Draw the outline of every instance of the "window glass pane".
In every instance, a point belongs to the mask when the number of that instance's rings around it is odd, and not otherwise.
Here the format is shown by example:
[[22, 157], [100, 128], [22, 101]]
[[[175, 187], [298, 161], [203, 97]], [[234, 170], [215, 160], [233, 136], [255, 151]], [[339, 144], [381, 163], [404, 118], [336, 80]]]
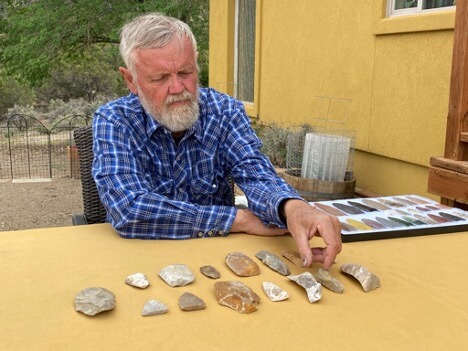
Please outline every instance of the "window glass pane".
[[236, 97], [242, 101], [254, 103], [254, 84], [255, 62], [255, 36], [256, 0], [237, 0], [238, 4], [237, 33], [237, 65], [236, 88]]
[[395, 0], [395, 6], [394, 10], [406, 9], [407, 8], [417, 7], [418, 5], [418, 0]]
[[428, 9], [437, 8], [441, 7], [454, 6], [456, 2], [456, 0], [424, 0], [423, 3], [423, 9]]
[[456, 0], [387, 0], [388, 6], [387, 8], [388, 12], [387, 16], [389, 17], [405, 15], [414, 15], [414, 14], [431, 12], [440, 10], [441, 11], [452, 8], [456, 5]]

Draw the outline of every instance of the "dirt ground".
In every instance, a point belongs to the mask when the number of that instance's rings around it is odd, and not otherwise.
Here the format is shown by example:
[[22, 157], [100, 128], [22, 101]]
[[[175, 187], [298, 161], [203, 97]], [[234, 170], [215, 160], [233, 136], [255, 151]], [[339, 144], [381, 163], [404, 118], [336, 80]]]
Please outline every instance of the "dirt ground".
[[[8, 180], [0, 179], [0, 232], [27, 229], [68, 226], [72, 226], [72, 214], [83, 212], [81, 180], [77, 179], [62, 178], [60, 179], [22, 180]], [[243, 195], [242, 191], [236, 187], [236, 195]]]
[[0, 231], [6, 231], [37, 228], [55, 227], [68, 226], [72, 225], [71, 214], [83, 212], [83, 208], [81, 190], [81, 183], [79, 179], [49, 179], [46, 181], [39, 181], [37, 180], [25, 182], [22, 180], [4, 180], [0, 179]]

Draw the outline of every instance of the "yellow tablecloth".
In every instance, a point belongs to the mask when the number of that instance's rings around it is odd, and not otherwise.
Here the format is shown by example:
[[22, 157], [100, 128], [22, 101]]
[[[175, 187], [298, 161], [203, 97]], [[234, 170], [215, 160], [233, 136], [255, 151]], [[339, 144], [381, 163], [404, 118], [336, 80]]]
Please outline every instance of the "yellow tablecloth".
[[[108, 224], [0, 233], [0, 350], [309, 350], [463, 350], [468, 346], [468, 232], [420, 237], [349, 243], [344, 244], [344, 248], [331, 272], [345, 284], [345, 292], [341, 295], [324, 289], [322, 301], [312, 304], [308, 302], [305, 291], [294, 283], [270, 269], [253, 256], [263, 248], [280, 256], [282, 250], [295, 249], [294, 241], [288, 236], [269, 238], [239, 234], [221, 238], [180, 241], [148, 241], [121, 239]], [[208, 264], [215, 266], [222, 274], [221, 280], [239, 280], [252, 288], [262, 299], [258, 311], [248, 315], [239, 313], [217, 303], [214, 293], [214, 281], [199, 273], [199, 267]], [[74, 297], [80, 290], [93, 286], [105, 287], [116, 295], [117, 307], [112, 311], [90, 317], [74, 311]], [[366, 293], [354, 279], [339, 272], [339, 266], [347, 261], [362, 264], [381, 278], [381, 289]], [[262, 271], [259, 276], [244, 278], [235, 276], [223, 262], [227, 253], [240, 250], [258, 262]], [[184, 287], [170, 288], [158, 275], [160, 268], [173, 263], [185, 263], [195, 274], [196, 282]], [[194, 293], [206, 301], [207, 309], [186, 313], [178, 308], [178, 299], [185, 291]], [[290, 293], [290, 298], [282, 302], [271, 302], [260, 289], [263, 281], [272, 281]], [[150, 299], [160, 300], [170, 308], [166, 315], [141, 317], [142, 306]], [[139, 271], [147, 275], [152, 285], [142, 291], [124, 283], [126, 276]], [[294, 275], [305, 271], [287, 262]], [[317, 264], [308, 270], [314, 273], [321, 265]], [[312, 244], [320, 244], [319, 239], [314, 239]]]

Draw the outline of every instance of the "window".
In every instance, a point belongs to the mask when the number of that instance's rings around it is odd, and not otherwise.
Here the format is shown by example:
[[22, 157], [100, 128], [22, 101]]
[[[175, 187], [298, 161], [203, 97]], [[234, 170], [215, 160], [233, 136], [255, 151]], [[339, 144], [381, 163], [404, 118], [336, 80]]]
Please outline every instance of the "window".
[[420, 13], [432, 12], [442, 10], [446, 10], [447, 8], [454, 7], [456, 3], [456, 0], [388, 0], [388, 17]]
[[256, 0], [236, 0], [235, 26], [235, 62], [234, 75], [235, 97], [244, 102], [254, 103], [254, 89], [255, 67], [255, 48], [256, 26]]

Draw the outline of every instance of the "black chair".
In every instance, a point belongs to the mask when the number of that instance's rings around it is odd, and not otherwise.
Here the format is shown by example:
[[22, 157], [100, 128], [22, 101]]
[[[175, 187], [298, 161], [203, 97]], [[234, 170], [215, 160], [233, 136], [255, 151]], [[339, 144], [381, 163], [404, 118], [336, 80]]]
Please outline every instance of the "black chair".
[[74, 138], [78, 151], [80, 167], [80, 174], [81, 178], [84, 213], [72, 215], [72, 221], [73, 225], [80, 225], [89, 224], [104, 223], [106, 218], [106, 212], [100, 200], [95, 182], [92, 176], [91, 171], [93, 159], [93, 142], [92, 127], [88, 126], [74, 130]]
[[[91, 170], [93, 159], [93, 142], [92, 127], [88, 126], [74, 130], [74, 138], [78, 151], [80, 167], [80, 174], [81, 178], [84, 213], [72, 215], [72, 221], [73, 225], [82, 225], [89, 224], [104, 223], [106, 219], [106, 212], [100, 200], [95, 182], [92, 176]], [[232, 178], [228, 177], [232, 188], [232, 204], [235, 205], [235, 184]], [[241, 208], [245, 206], [237, 206]]]

